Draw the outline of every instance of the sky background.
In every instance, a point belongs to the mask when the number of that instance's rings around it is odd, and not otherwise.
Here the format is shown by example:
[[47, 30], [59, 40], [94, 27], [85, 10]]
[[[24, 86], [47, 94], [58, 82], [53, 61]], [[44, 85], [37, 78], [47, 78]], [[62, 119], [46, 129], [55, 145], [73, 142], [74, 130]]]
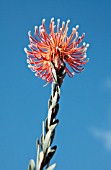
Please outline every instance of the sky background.
[[69, 34], [70, 34], [72, 28], [79, 24], [79, 36], [84, 32], [86, 33], [84, 41], [90, 44], [87, 54], [90, 59], [89, 63], [85, 66], [85, 70], [81, 74], [77, 74], [71, 79], [67, 75], [62, 86], [61, 90], [60, 109], [57, 117], [60, 121], [60, 122], [56, 130], [56, 136], [54, 142], [58, 147], [57, 151], [52, 161], [57, 163], [56, 170], [111, 170], [111, 39], [111, 0], [92, 0], [94, 1], [88, 0], [41, 0], [26, 0], [5, 0], [0, 2], [0, 169], [5, 170], [27, 170], [29, 160], [33, 158], [35, 161], [36, 157], [36, 139], [40, 137], [41, 131], [42, 121], [45, 120], [47, 113], [47, 102], [49, 98], [51, 89], [49, 85], [44, 88], [43, 89], [44, 81], [34, 76], [34, 75], [27, 66], [26, 59], [26, 55], [24, 52], [24, 47], [27, 47], [29, 43], [27, 31], [31, 30], [33, 35], [35, 25], [41, 25], [42, 18], [46, 18], [46, 27], [48, 31], [50, 19], [54, 17], [56, 21], [60, 17], [61, 22], [70, 19]]

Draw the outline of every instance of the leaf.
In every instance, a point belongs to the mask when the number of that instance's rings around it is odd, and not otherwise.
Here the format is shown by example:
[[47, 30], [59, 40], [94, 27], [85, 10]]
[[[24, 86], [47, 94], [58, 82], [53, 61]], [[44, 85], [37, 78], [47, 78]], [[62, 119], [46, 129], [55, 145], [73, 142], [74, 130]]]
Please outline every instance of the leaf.
[[46, 133], [47, 133], [49, 129], [48, 126], [48, 117], [45, 122], [45, 129]]
[[59, 104], [57, 102], [55, 106], [52, 110], [52, 114], [53, 120], [55, 118], [58, 112], [59, 106]]
[[52, 144], [55, 134], [55, 129], [54, 129], [51, 134], [50, 140], [51, 138], [50, 142], [50, 146]]
[[56, 164], [54, 164], [52, 165], [45, 170], [53, 170], [55, 168]]
[[54, 122], [56, 123], [54, 124], [50, 126], [49, 125], [49, 130], [53, 131], [57, 125], [59, 123], [57, 122], [58, 123]]
[[[57, 146], [56, 145], [51, 148], [52, 149], [49, 148], [47, 152], [47, 157], [50, 159], [51, 159], [55, 152], [56, 152]], [[50, 160], [49, 160], [49, 161], [50, 161]]]
[[53, 62], [51, 62], [52, 69], [52, 73], [55, 83], [57, 83], [57, 77], [56, 70], [55, 70]]
[[52, 99], [52, 108], [54, 108], [57, 102], [58, 94], [58, 92], [56, 90], [54, 97]]
[[48, 164], [55, 153], [57, 148], [57, 146], [52, 147], [51, 149], [49, 148], [47, 152], [46, 158], [44, 164], [44, 166]]
[[48, 101], [48, 107], [49, 109], [52, 103], [52, 99], [51, 97]]
[[48, 128], [50, 125], [51, 118], [52, 110], [52, 104], [48, 110]]
[[58, 95], [57, 98], [57, 103], [59, 101], [60, 95], [60, 87], [58, 86], [57, 85], [56, 90]]
[[50, 143], [50, 139], [52, 131], [50, 130], [49, 130], [46, 135], [45, 138], [43, 145], [43, 152], [45, 153], [47, 148], [49, 147]]
[[36, 163], [37, 169], [38, 169], [40, 157], [40, 144], [39, 140], [36, 141], [37, 153], [37, 159]]
[[31, 159], [29, 163], [28, 170], [35, 170], [35, 163], [33, 159]]
[[44, 158], [44, 154], [42, 150], [39, 155], [40, 161], [39, 159], [38, 166], [39, 168], [37, 169], [39, 169], [42, 163]]

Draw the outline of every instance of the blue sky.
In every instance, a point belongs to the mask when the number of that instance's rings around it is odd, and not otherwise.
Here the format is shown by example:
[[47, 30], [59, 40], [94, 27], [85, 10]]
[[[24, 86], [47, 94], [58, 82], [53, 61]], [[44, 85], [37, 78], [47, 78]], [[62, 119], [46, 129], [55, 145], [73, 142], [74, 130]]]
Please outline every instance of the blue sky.
[[36, 148], [35, 141], [40, 136], [42, 123], [47, 114], [47, 101], [50, 95], [50, 85], [44, 88], [43, 87], [45, 82], [38, 78], [28, 69], [26, 61], [26, 56], [23, 49], [29, 44], [27, 32], [31, 29], [32, 33], [35, 25], [40, 25], [43, 18], [46, 18], [46, 24], [47, 30], [51, 18], [54, 17], [56, 19], [60, 18], [61, 22], [70, 19], [69, 32], [71, 32], [71, 28], [79, 24], [79, 36], [85, 31], [86, 35], [84, 41], [90, 44], [90, 46], [87, 52], [90, 62], [86, 65], [85, 70], [80, 74], [75, 75], [72, 79], [67, 76], [61, 89], [60, 109], [58, 116], [60, 122], [56, 130], [56, 137], [54, 142], [58, 147], [57, 151], [52, 161], [57, 163], [56, 169], [62, 169], [66, 170], [70, 169], [77, 170], [111, 170], [111, 39], [111, 4], [110, 0], [104, 0], [100, 1], [80, 0], [77, 1], [73, 0], [64, 1], [54, 0], [41, 1], [35, 0], [30, 1], [5, 0], [0, 2], [0, 63], [1, 61], [0, 70], [0, 152], [0, 169], [17, 170], [26, 170], [30, 159], [36, 159]]

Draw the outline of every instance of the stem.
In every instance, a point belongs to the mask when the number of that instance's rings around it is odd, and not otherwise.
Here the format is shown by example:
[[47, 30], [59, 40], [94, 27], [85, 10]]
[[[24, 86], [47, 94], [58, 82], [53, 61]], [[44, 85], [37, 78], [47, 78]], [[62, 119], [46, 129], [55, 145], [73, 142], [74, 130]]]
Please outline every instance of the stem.
[[65, 64], [62, 69], [62, 66], [60, 71], [59, 69], [59, 74], [54, 67], [53, 62], [52, 65], [52, 73], [54, 81], [52, 84], [52, 90], [50, 98], [48, 102], [48, 114], [45, 123], [43, 121], [42, 134], [39, 141], [38, 139], [37, 142], [37, 156], [36, 169], [35, 167], [32, 169], [31, 168], [30, 164], [29, 163], [30, 169], [30, 170], [42, 170], [46, 167], [46, 170], [53, 170], [55, 168], [56, 164], [54, 164], [50, 166], [50, 162], [52, 158], [56, 151], [57, 147], [58, 146], [55, 146], [51, 147], [52, 143], [54, 139], [55, 133], [55, 129], [59, 122], [58, 118], [57, 120], [56, 118], [59, 108], [59, 102], [58, 104], [60, 97], [60, 88], [61, 86], [66, 73], [65, 72], [64, 70]]

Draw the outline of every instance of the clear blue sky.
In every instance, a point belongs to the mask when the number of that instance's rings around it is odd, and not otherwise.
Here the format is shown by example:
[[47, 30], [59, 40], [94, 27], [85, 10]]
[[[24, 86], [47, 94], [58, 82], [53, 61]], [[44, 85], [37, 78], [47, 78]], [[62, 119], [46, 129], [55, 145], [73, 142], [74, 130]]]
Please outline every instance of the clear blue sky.
[[58, 116], [60, 123], [57, 128], [54, 144], [59, 146], [52, 162], [57, 162], [57, 170], [111, 170], [111, 0], [105, 0], [100, 1], [94, 0], [66, 0], [44, 0], [40, 1], [36, 0], [9, 0], [11, 1], [5, 0], [0, 2], [0, 170], [26, 170], [30, 159], [36, 159], [36, 149], [35, 140], [40, 136], [42, 123], [47, 114], [47, 103], [50, 93], [50, 85], [45, 88], [43, 86], [45, 82], [38, 78], [27, 68], [26, 57], [23, 49], [29, 44], [27, 32], [31, 29], [32, 33], [35, 25], [40, 25], [43, 18], [46, 18], [46, 26], [48, 29], [49, 22], [52, 17], [66, 21], [68, 19], [72, 20], [69, 26], [69, 34], [72, 28], [79, 24], [79, 33], [85, 32], [86, 34], [84, 41], [90, 44], [87, 54], [91, 61], [86, 66], [84, 71], [73, 78], [66, 77], [63, 85], [61, 91], [60, 108]]

